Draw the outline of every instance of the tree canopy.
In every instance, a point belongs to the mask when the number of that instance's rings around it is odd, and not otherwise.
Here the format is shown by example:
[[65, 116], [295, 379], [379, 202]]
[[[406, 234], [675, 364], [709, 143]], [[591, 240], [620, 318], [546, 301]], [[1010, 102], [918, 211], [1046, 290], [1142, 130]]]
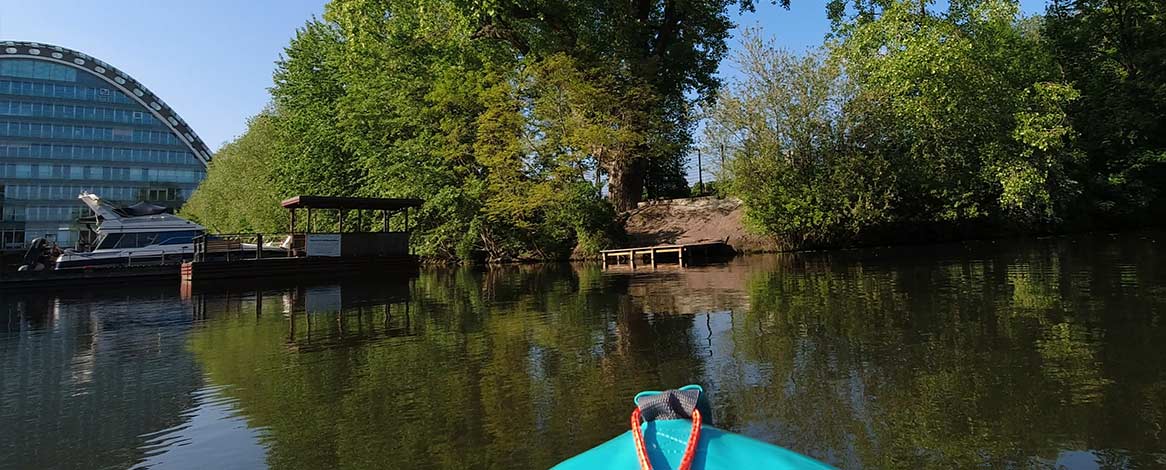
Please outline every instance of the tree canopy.
[[332, 0], [323, 16], [299, 28], [275, 68], [271, 107], [253, 121], [247, 133], [220, 151], [207, 179], [184, 211], [218, 231], [282, 231], [269, 211], [250, 208], [239, 195], [259, 194], [264, 204], [292, 194], [411, 197], [424, 199], [414, 240], [422, 254], [443, 259], [549, 259], [596, 251], [621, 240], [621, 214], [642, 199], [688, 196], [685, 166], [699, 120], [706, 118], [702, 145], [729, 150], [717, 189], [746, 201], [748, 222], [791, 248], [1136, 225], [1162, 221], [1166, 180], [1166, 73], [1166, 6], [1154, 0], [1054, 0], [1044, 16], [1024, 17], [1016, 0], [959, 0], [941, 6], [930, 0], [831, 0], [825, 9], [833, 28], [819, 49], [797, 54], [779, 50], [755, 34], [745, 36], [736, 58], [742, 74], [726, 87], [717, 72], [733, 28], [731, 14], [755, 8], [751, 0], [609, 0], [536, 2], [439, 0]]
[[1014, 0], [964, 0], [938, 11], [929, 0], [877, 0], [848, 2], [836, 0], [827, 8], [834, 24], [830, 40], [817, 51], [801, 55], [775, 50], [754, 38], [737, 60], [745, 77], [723, 90], [707, 128], [709, 142], [726, 144], [733, 151], [725, 176], [729, 193], [745, 199], [753, 226], [797, 247], [899, 239], [921, 233], [926, 237], [1099, 227], [1142, 221], [1159, 200], [1163, 172], [1161, 75], [1150, 72], [1162, 66], [1164, 44], [1160, 2], [1053, 2], [1045, 18], [1023, 18]]
[[[715, 71], [726, 50], [732, 8], [753, 8], [750, 2], [723, 1], [553, 2], [549, 3], [465, 2], [458, 0], [333, 0], [322, 19], [310, 21], [296, 33], [274, 73], [273, 107], [263, 120], [271, 122], [269, 180], [274, 193], [414, 197], [426, 199], [417, 224], [420, 253], [443, 258], [464, 258], [482, 255], [490, 259], [560, 258], [578, 247], [583, 254], [604, 247], [621, 235], [616, 212], [633, 208], [642, 197], [684, 196], [688, 193], [683, 157], [692, 143], [696, 104], [710, 101], [721, 84]], [[203, 204], [190, 204], [188, 215], [226, 230], [279, 230], [242, 212], [219, 213]], [[212, 177], [200, 190], [202, 200], [227, 198], [234, 189]]]

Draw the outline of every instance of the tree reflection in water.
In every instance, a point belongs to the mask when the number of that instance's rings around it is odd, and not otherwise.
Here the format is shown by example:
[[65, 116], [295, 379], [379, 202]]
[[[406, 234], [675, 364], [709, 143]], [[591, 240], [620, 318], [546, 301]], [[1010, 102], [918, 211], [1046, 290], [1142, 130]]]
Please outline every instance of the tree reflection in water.
[[[700, 382], [711, 392], [718, 426], [782, 445], [845, 468], [952, 468], [985, 467], [1151, 468], [1166, 466], [1166, 326], [1166, 262], [1160, 233], [924, 246], [740, 258], [727, 265], [617, 273], [583, 265], [512, 266], [483, 269], [428, 269], [412, 280], [348, 280], [335, 285], [194, 291], [186, 306], [190, 325], [175, 330], [210, 388], [228, 400], [266, 450], [266, 464], [276, 468], [544, 468], [624, 431], [633, 393]], [[22, 367], [9, 361], [3, 383], [5, 411], [22, 392], [26, 402], [67, 391], [13, 386], [8, 372]], [[29, 347], [31, 339], [6, 332], [4, 350]], [[7, 413], [4, 418], [36, 423], [39, 416]], [[91, 299], [92, 310], [100, 312], [115, 299]], [[181, 356], [169, 357], [176, 377], [183, 377]], [[128, 364], [132, 357], [116, 356], [105, 360]], [[62, 433], [42, 424], [38, 433]]]

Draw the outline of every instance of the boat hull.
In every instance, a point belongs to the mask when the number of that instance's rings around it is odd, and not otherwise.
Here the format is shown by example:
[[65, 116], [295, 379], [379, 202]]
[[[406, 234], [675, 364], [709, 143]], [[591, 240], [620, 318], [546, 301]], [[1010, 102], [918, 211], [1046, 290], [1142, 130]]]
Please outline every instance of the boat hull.
[[[753, 468], [783, 470], [818, 470], [834, 468], [818, 461], [786, 449], [710, 426], [702, 426], [691, 470], [731, 470]], [[693, 424], [689, 420], [675, 419], [671, 420], [645, 422], [641, 426], [648, 454], [655, 469], [679, 468]], [[629, 431], [563, 462], [553, 468], [557, 470], [609, 469], [640, 469], [631, 432]]]

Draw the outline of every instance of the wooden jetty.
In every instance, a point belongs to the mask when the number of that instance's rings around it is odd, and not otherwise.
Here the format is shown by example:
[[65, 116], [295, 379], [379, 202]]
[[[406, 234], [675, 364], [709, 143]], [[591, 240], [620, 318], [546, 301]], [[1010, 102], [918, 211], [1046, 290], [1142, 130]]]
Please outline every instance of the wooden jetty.
[[74, 287], [80, 285], [111, 284], [124, 284], [131, 280], [136, 283], [157, 281], [161, 280], [172, 282], [178, 279], [180, 270], [179, 264], [172, 264], [91, 269], [57, 270], [6, 272], [0, 274], [0, 290], [8, 288], [45, 288]]
[[301, 256], [297, 257], [225, 259], [189, 262], [182, 265], [180, 272], [182, 281], [239, 280], [249, 280], [284, 277], [309, 278], [317, 278], [323, 276], [335, 277], [373, 273], [384, 274], [390, 273], [409, 274], [419, 272], [419, 263], [416, 257], [411, 255], [397, 256], [343, 257], [319, 257]]
[[699, 256], [706, 259], [711, 255], [718, 255], [726, 253], [733, 253], [732, 248], [722, 241], [712, 241], [708, 242], [702, 242], [613, 249], [601, 251], [604, 269], [617, 265], [627, 265], [635, 271], [637, 265], [655, 268], [658, 263], [673, 263], [682, 267], [687, 266], [694, 256]]
[[[245, 244], [222, 235], [195, 240], [194, 260], [181, 265], [181, 277], [184, 282], [230, 279], [353, 273], [377, 271], [412, 272], [419, 266], [418, 258], [411, 254], [408, 209], [420, 207], [424, 201], [417, 199], [298, 196], [282, 201], [281, 206], [289, 210], [289, 232], [279, 250], [267, 249], [260, 234], [249, 257], [229, 256], [239, 251]], [[334, 210], [337, 216], [335, 229], [317, 230], [312, 220], [313, 210]], [[403, 222], [397, 232], [390, 229], [392, 216], [403, 212]], [[383, 221], [380, 231], [367, 230], [377, 218]], [[302, 225], [297, 225], [297, 212], [302, 209], [307, 213]], [[344, 224], [346, 214], [353, 223]]]

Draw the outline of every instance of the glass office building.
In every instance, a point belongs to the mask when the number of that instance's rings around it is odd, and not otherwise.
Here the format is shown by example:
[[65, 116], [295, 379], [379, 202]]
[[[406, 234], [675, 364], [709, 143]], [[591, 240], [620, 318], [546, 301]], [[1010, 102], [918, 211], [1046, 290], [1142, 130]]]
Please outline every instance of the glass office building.
[[55, 46], [25, 42], [0, 42], [0, 232], [4, 250], [19, 249], [37, 237], [53, 240], [63, 247], [73, 246], [91, 235], [91, 227], [78, 220], [89, 215], [87, 208], [75, 198], [83, 191], [92, 192], [107, 200], [128, 204], [141, 201], [178, 208], [203, 178], [210, 155], [206, 146], [176, 113], [136, 80], [99, 60], [79, 52]]

